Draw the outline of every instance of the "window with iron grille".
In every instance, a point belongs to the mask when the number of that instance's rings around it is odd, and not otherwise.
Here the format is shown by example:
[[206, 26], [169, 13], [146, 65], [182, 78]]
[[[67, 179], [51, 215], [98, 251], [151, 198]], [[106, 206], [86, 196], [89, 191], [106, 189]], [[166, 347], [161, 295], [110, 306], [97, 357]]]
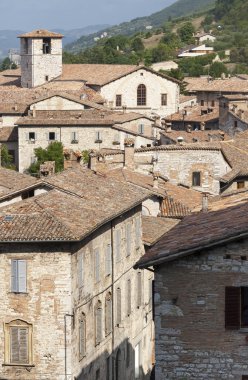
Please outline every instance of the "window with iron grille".
[[167, 94], [161, 94], [161, 104], [162, 106], [166, 106], [167, 104]]
[[121, 107], [122, 105], [122, 96], [123, 95], [119, 94], [117, 95], [116, 96], [116, 107]]
[[140, 106], [145, 106], [146, 104], [147, 99], [147, 95], [146, 86], [144, 84], [140, 84], [137, 89], [137, 105]]

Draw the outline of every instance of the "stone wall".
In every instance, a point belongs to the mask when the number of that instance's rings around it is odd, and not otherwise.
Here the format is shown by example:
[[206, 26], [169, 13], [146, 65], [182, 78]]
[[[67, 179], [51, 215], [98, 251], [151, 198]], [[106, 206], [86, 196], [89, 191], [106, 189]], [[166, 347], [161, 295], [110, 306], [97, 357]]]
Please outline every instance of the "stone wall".
[[225, 287], [230, 286], [243, 287], [248, 285], [247, 275], [248, 271], [247, 252], [248, 244], [246, 240], [195, 254], [186, 258], [162, 265], [155, 271], [155, 320], [156, 342], [156, 380], [172, 379], [183, 380], [189, 379], [206, 380], [226, 379], [241, 380], [243, 375], [248, 375], [247, 357], [248, 353], [247, 336], [248, 331], [246, 327], [239, 330], [225, 330]]

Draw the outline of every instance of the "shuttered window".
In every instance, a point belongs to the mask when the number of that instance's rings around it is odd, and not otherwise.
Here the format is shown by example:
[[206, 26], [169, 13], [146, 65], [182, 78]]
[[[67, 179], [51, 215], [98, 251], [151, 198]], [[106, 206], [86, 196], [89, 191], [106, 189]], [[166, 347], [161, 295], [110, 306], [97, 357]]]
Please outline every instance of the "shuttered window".
[[79, 288], [83, 286], [84, 278], [84, 270], [83, 266], [84, 268], [83, 261], [83, 255], [82, 253], [78, 255], [78, 284]]
[[126, 225], [126, 256], [130, 256], [131, 252], [131, 225], [132, 224], [128, 223]]
[[149, 280], [149, 298], [148, 302], [149, 310], [151, 310], [153, 305], [153, 280], [151, 277]]
[[117, 94], [116, 97], [116, 107], [121, 107], [122, 105], [122, 95], [121, 94]]
[[199, 172], [193, 172], [192, 175], [192, 186], [201, 186], [201, 173]]
[[116, 229], [115, 232], [115, 252], [116, 262], [119, 262], [121, 259], [121, 231], [120, 229]]
[[248, 375], [243, 375], [242, 378], [242, 380], [248, 380]]
[[129, 278], [127, 281], [127, 292], [126, 296], [127, 308], [127, 315], [128, 317], [131, 313], [131, 281]]
[[80, 358], [84, 357], [86, 353], [86, 318], [84, 314], [82, 314], [79, 323], [79, 354]]
[[71, 132], [71, 142], [75, 143], [78, 142], [78, 133], [76, 132]]
[[140, 134], [144, 134], [144, 124], [139, 124], [138, 129], [138, 133]]
[[140, 217], [137, 217], [135, 220], [135, 240], [136, 248], [138, 248], [140, 244], [140, 238], [141, 230]]
[[225, 328], [230, 330], [235, 329], [239, 329], [240, 327], [240, 321], [241, 315], [240, 317], [241, 303], [241, 292], [239, 287], [226, 287], [225, 292]]
[[121, 308], [121, 289], [119, 288], [117, 288], [116, 293], [116, 323], [118, 326], [121, 322], [122, 315]]
[[16, 327], [10, 327], [10, 363], [17, 363], [26, 364], [29, 362], [28, 343], [29, 329], [26, 327], [18, 327], [14, 326]]
[[105, 251], [105, 275], [107, 276], [111, 274], [112, 272], [112, 248], [110, 244], [108, 244]]
[[106, 297], [105, 306], [105, 335], [107, 336], [112, 330], [112, 301], [111, 294], [110, 294]]
[[142, 106], [146, 105], [146, 95], [147, 97], [146, 90], [146, 86], [144, 84], [140, 84], [137, 89], [137, 104], [138, 106]]
[[14, 292], [21, 293], [25, 293], [27, 289], [26, 288], [26, 260], [11, 260], [11, 291]]
[[139, 308], [141, 306], [142, 302], [142, 274], [143, 273], [139, 272], [137, 274], [137, 307]]
[[98, 142], [102, 141], [102, 135], [100, 131], [97, 131], [95, 134], [95, 141]]
[[101, 304], [99, 303], [96, 309], [95, 316], [95, 330], [96, 344], [99, 344], [101, 342], [102, 338], [102, 311]]
[[166, 106], [167, 104], [167, 94], [163, 93], [165, 94], [161, 94], [161, 104], [162, 106]]
[[95, 281], [98, 282], [100, 281], [100, 257], [99, 250], [97, 249], [93, 252], [95, 252], [94, 257], [95, 255]]

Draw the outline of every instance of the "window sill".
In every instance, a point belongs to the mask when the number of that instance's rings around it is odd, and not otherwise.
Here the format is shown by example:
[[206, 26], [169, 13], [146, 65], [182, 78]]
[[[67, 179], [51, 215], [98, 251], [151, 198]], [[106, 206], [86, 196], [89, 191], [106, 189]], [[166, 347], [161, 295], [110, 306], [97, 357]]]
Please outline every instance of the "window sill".
[[237, 331], [240, 333], [246, 333], [247, 335], [248, 331], [248, 327], [242, 327]]
[[13, 367], [11, 366], [18, 367], [35, 367], [35, 365], [33, 364], [24, 364], [18, 363], [20, 364], [10, 363], [3, 363], [2, 366], [9, 366]]
[[8, 294], [19, 295], [27, 295], [30, 293], [26, 292], [19, 292], [12, 291], [8, 292]]

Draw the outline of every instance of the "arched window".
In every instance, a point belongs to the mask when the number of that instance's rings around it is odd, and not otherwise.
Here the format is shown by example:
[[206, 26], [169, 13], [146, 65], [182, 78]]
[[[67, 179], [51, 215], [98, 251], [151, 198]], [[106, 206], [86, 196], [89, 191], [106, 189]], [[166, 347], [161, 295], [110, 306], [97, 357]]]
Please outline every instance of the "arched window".
[[102, 306], [100, 300], [96, 306], [95, 313], [95, 335], [96, 345], [100, 343], [102, 339]]
[[84, 313], [82, 313], [79, 322], [79, 354], [80, 358], [84, 357], [86, 353], [86, 317]]
[[112, 330], [112, 300], [111, 293], [108, 293], [105, 300], [105, 335], [107, 336]]
[[145, 106], [146, 104], [146, 96], [147, 98], [146, 90], [146, 86], [144, 84], [140, 84], [137, 89], [137, 106]]

